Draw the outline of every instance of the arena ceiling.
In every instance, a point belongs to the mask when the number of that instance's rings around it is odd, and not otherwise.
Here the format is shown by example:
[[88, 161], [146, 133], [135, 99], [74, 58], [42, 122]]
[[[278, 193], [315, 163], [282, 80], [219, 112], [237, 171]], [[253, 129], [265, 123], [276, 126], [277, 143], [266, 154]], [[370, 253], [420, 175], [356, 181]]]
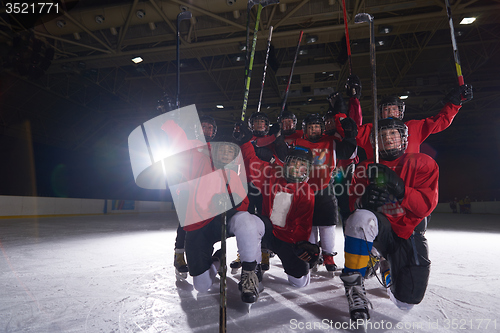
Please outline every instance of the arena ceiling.
[[[193, 18], [180, 23], [180, 105], [195, 104], [200, 112], [214, 117], [222, 129], [229, 129], [240, 118], [244, 94], [244, 55], [241, 46], [245, 44], [248, 1], [241, 0], [161, 0], [135, 1], [63, 0], [58, 7], [59, 14], [10, 14], [5, 0], [0, 13], [1, 80], [0, 93], [0, 130], [3, 136], [30, 137], [36, 142], [73, 150], [87, 150], [124, 145], [133, 128], [157, 115], [157, 102], [165, 91], [175, 100], [177, 88], [176, 19], [180, 11], [191, 10]], [[354, 14], [364, 12], [373, 15], [376, 44], [377, 93], [379, 97], [389, 94], [407, 95], [407, 119], [431, 116], [439, 111], [444, 94], [458, 83], [444, 0], [346, 0], [353, 72], [361, 78], [363, 87], [362, 105], [365, 121], [372, 121], [371, 97], [372, 93], [369, 30], [369, 24], [354, 24]], [[300, 31], [304, 33], [286, 106], [301, 119], [307, 114], [326, 111], [326, 97], [333, 90], [342, 89], [349, 72], [347, 61], [340, 59], [345, 52], [342, 0], [281, 0], [279, 5], [269, 5], [262, 10], [247, 114], [256, 110], [259, 99], [269, 27], [273, 25], [272, 43], [274, 47], [273, 62], [268, 68], [261, 109], [274, 120], [280, 110]], [[466, 105], [461, 124], [452, 126], [437, 144], [450, 145], [464, 135], [464, 128], [474, 131], [474, 140], [490, 140], [483, 126], [499, 125], [496, 114], [500, 100], [500, 0], [458, 0], [451, 2], [455, 31], [465, 82], [474, 85], [474, 100]], [[458, 24], [465, 17], [476, 17], [476, 21], [468, 25]], [[257, 11], [256, 5], [251, 12], [251, 36]], [[142, 56], [143, 62], [134, 65], [131, 58]]]

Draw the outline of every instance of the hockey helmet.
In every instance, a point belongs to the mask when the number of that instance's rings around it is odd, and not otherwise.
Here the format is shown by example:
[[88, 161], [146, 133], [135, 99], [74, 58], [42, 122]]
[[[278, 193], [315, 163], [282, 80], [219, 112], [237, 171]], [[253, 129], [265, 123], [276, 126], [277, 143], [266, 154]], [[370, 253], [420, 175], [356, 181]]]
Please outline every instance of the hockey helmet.
[[325, 125], [325, 134], [328, 135], [334, 135], [336, 132], [335, 115], [338, 113], [331, 110], [329, 110], [323, 117], [323, 118]]
[[[267, 135], [269, 131], [270, 123], [268, 116], [264, 113], [258, 112], [254, 112], [250, 117], [248, 121], [248, 125], [249, 127], [252, 131], [255, 136], [261, 137]], [[262, 126], [260, 125], [257, 127], [254, 126], [254, 122], [260, 120], [264, 121], [264, 125]]]
[[379, 119], [389, 118], [390, 117], [397, 118], [401, 120], [404, 118], [405, 104], [399, 97], [400, 96], [392, 95], [391, 96], [387, 96], [383, 98], [379, 104]]
[[[304, 118], [302, 124], [302, 129], [304, 133], [304, 138], [312, 142], [316, 142], [320, 140], [324, 132], [325, 128], [325, 123], [323, 119], [323, 117], [318, 114], [311, 114]], [[309, 135], [308, 132], [307, 127], [308, 125], [312, 125], [315, 124], [319, 124], [321, 127], [321, 133], [319, 134], [315, 134]]]
[[[381, 159], [391, 161], [396, 159], [402, 155], [406, 151], [408, 143], [408, 129], [404, 122], [396, 118], [386, 118], [378, 121], [379, 141], [379, 153]], [[373, 147], [375, 145], [375, 138], [373, 129], [370, 138]]]
[[217, 132], [217, 127], [215, 119], [212, 117], [207, 115], [203, 115], [199, 117], [202, 131], [205, 138], [206, 142], [212, 141], [214, 139]]
[[309, 176], [310, 171], [312, 167], [313, 160], [313, 156], [312, 152], [309, 148], [301, 146], [293, 146], [289, 151], [285, 159], [284, 166], [284, 176], [287, 182], [303, 182], [307, 180]]
[[[282, 130], [282, 134], [286, 136], [294, 134], [296, 130], [297, 121], [297, 117], [293, 113], [285, 110], [279, 118], [279, 121], [281, 125]], [[283, 122], [286, 118], [287, 119], [291, 120], [291, 122], [287, 122], [286, 126]]]
[[230, 136], [222, 136], [211, 142], [210, 143], [212, 158], [214, 165], [215, 169], [221, 169], [225, 168], [236, 169], [240, 163], [237, 158], [240, 151], [240, 147], [236, 143], [234, 138]]

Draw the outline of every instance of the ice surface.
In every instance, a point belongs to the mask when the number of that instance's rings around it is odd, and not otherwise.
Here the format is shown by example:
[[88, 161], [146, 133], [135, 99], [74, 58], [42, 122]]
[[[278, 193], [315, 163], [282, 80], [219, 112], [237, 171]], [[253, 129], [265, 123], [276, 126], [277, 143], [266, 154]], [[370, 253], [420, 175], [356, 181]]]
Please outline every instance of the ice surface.
[[[219, 318], [219, 287], [216, 283], [208, 294], [199, 294], [193, 290], [191, 276], [184, 282], [176, 282], [173, 266], [174, 244], [176, 226], [175, 213], [136, 215], [119, 215], [0, 220], [0, 332], [32, 332], [36, 333], [77, 332], [218, 332]], [[374, 307], [371, 314], [374, 332], [500, 332], [500, 266], [497, 261], [500, 241], [500, 217], [492, 215], [436, 214], [432, 215], [428, 233], [432, 270], [427, 294], [422, 303], [409, 312], [399, 310], [390, 300], [376, 279], [366, 281], [368, 296]], [[227, 332], [345, 332], [350, 330], [334, 328], [348, 321], [348, 306], [339, 277], [329, 279], [323, 266], [312, 277], [311, 285], [301, 290], [288, 285], [279, 261], [277, 257], [271, 259], [271, 269], [264, 276], [265, 289], [249, 315], [240, 299], [237, 287], [238, 276], [228, 273]], [[339, 227], [336, 248], [340, 254], [335, 257], [337, 264], [343, 265], [342, 249], [343, 245], [342, 233]], [[236, 244], [234, 238], [228, 240], [228, 263], [236, 257]]]

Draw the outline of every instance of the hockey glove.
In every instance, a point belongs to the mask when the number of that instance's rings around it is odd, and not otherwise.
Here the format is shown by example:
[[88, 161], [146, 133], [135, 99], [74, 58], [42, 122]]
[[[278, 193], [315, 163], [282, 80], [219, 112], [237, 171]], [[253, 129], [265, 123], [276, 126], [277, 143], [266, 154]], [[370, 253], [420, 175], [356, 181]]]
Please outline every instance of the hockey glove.
[[272, 150], [266, 147], [258, 147], [254, 145], [254, 148], [256, 156], [263, 161], [271, 163], [274, 157], [274, 154]]
[[288, 146], [284, 140], [283, 135], [282, 137], [281, 135], [277, 137], [274, 143], [275, 144], [275, 148], [276, 156], [283, 162], [288, 154]]
[[253, 135], [249, 128], [242, 122], [235, 124], [235, 130], [233, 134], [233, 135], [237, 141], [237, 142], [240, 146], [250, 141], [253, 136]]
[[384, 164], [377, 164], [376, 163], [368, 165], [368, 169], [371, 183], [380, 186], [386, 186], [388, 192], [394, 195], [397, 199], [401, 201], [404, 197], [405, 193], [405, 184], [403, 180], [392, 170]]
[[280, 134], [280, 130], [281, 130], [279, 121], [276, 123], [272, 124], [272, 126], [270, 127], [268, 135], [271, 136], [271, 135], [275, 135], [275, 137], [278, 137]]
[[466, 102], [470, 101], [473, 97], [473, 91], [472, 86], [468, 85], [461, 85], [463, 86], [456, 87], [451, 90], [445, 97], [443, 101], [444, 103], [445, 104], [449, 102], [455, 105], [461, 105]]
[[356, 138], [356, 137], [358, 133], [358, 129], [357, 125], [353, 119], [349, 117], [340, 120], [340, 123], [344, 133], [344, 138]]
[[352, 97], [354, 97], [358, 99], [361, 97], [361, 91], [362, 87], [361, 82], [358, 76], [351, 74], [348, 78], [345, 85], [346, 91], [347, 96]]
[[367, 185], [367, 187], [361, 199], [361, 208], [370, 210], [375, 211], [381, 206], [383, 206], [387, 202], [389, 197], [389, 193], [385, 187], [380, 187], [374, 184]]
[[335, 114], [342, 113], [347, 113], [347, 108], [344, 102], [344, 100], [340, 92], [334, 92], [329, 95], [327, 99], [329, 102], [329, 111], [331, 111]]
[[294, 245], [293, 250], [296, 255], [302, 260], [309, 263], [311, 267], [315, 264], [318, 259], [320, 251], [319, 246], [315, 244], [313, 244], [307, 241], [300, 241], [295, 244]]

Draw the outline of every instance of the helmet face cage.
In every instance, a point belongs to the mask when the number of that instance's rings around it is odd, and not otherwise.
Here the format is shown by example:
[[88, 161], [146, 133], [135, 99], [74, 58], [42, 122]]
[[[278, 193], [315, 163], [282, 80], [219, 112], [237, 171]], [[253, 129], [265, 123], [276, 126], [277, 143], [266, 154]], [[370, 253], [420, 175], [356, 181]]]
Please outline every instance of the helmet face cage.
[[[213, 118], [209, 116], [200, 116], [200, 120], [202, 133], [205, 137], [206, 141], [208, 142], [214, 139], [216, 135], [217, 131], [217, 126], [214, 118]], [[207, 136], [203, 130], [203, 126], [204, 122], [205, 124], [209, 124], [213, 126], [213, 129], [211, 134]]]
[[220, 169], [227, 168], [234, 169], [237, 165], [236, 159], [238, 155], [240, 150], [239, 146], [231, 142], [211, 142], [211, 149], [214, 166], [216, 169]]
[[308, 179], [311, 168], [311, 161], [303, 157], [297, 156], [289, 155], [285, 157], [284, 169], [285, 179], [289, 182], [303, 182]]
[[[397, 97], [391, 97], [393, 98], [389, 98], [383, 99], [379, 106], [379, 119], [390, 118], [388, 117], [397, 118], [401, 120], [402, 120], [404, 116], [405, 107], [405, 103], [402, 101]], [[384, 108], [389, 108], [392, 106], [397, 106], [398, 110], [398, 115], [391, 115], [389, 110], [389, 114], [384, 116], [383, 113]]]
[[[402, 155], [406, 151], [408, 143], [408, 129], [406, 125], [401, 121], [394, 118], [387, 118], [388, 122], [379, 123], [379, 150], [380, 158], [384, 160], [394, 160]], [[385, 148], [392, 143], [387, 140], [394, 140], [389, 133], [393, 130], [397, 130], [401, 141], [400, 144], [394, 147]], [[373, 147], [375, 144], [374, 131], [372, 130], [370, 137], [371, 142]], [[392, 144], [396, 144], [393, 141]]]
[[[325, 124], [323, 118], [317, 114], [307, 116], [303, 121], [302, 124], [302, 129], [304, 133], [304, 137], [308, 140], [313, 142], [319, 140], [322, 136], [325, 131]], [[321, 126], [321, 134], [319, 135], [309, 136], [307, 133], [307, 125], [318, 124]]]
[[[280, 117], [280, 121], [283, 135], [290, 135], [294, 134], [296, 130], [297, 120], [296, 116], [293, 113], [289, 112], [284, 112], [282, 116]], [[283, 120], [285, 120], [286, 119], [291, 119], [292, 121], [292, 128], [288, 129], [284, 129]]]
[[[267, 135], [269, 131], [270, 123], [269, 119], [266, 114], [256, 112], [252, 114], [248, 121], [248, 125], [249, 127], [252, 131], [255, 136], [263, 136]], [[255, 130], [254, 127], [254, 120], [264, 120], [265, 122], [265, 126], [264, 130]]]

